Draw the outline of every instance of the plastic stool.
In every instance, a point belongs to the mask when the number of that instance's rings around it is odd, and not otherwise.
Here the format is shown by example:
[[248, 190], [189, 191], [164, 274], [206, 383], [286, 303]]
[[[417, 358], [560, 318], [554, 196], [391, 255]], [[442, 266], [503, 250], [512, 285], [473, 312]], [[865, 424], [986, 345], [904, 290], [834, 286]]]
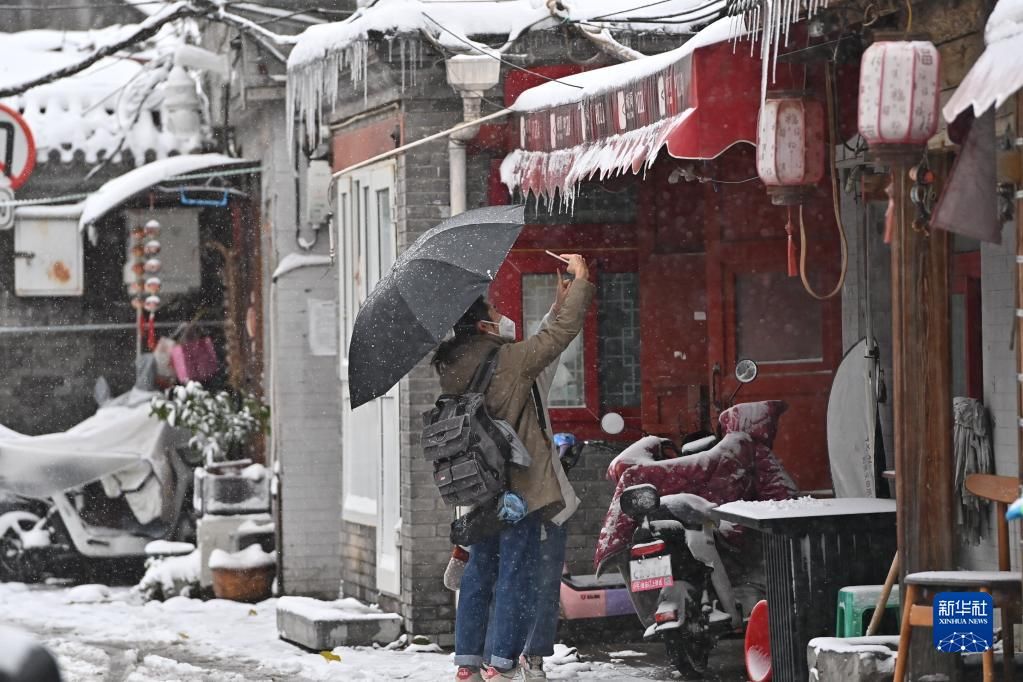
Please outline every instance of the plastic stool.
[[[836, 637], [863, 637], [865, 627], [881, 593], [883, 585], [846, 586], [839, 590], [836, 614]], [[898, 622], [900, 612], [899, 585], [894, 585], [887, 601], [886, 610], [891, 611]]]

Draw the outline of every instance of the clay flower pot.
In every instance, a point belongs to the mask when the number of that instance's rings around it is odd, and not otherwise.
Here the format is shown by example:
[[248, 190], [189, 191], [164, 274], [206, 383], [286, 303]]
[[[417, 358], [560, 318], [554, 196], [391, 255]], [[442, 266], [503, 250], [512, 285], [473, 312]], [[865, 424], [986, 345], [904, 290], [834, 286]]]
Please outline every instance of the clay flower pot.
[[269, 598], [272, 592], [272, 585], [276, 570], [276, 561], [273, 553], [264, 552], [257, 543], [237, 552], [229, 553], [219, 549], [213, 549], [208, 565], [212, 573], [214, 595], [219, 598], [245, 602], [257, 602]]
[[275, 565], [250, 568], [220, 568], [212, 569], [213, 591], [217, 598], [243, 602], [259, 602], [269, 598], [272, 593], [272, 585], [275, 574]]

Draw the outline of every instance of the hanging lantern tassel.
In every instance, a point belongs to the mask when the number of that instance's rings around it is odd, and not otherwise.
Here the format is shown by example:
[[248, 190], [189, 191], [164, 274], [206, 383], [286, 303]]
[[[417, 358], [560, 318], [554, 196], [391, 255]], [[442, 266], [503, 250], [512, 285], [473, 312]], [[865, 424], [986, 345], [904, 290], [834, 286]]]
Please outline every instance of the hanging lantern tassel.
[[794, 240], [794, 226], [792, 220], [792, 207], [789, 205], [787, 220], [785, 227], [787, 234], [787, 248], [788, 254], [787, 261], [789, 277], [795, 277], [799, 275], [798, 264], [798, 254]]
[[885, 216], [885, 221], [884, 244], [890, 244], [892, 240], [894, 228], [896, 205], [895, 207], [894, 179], [893, 174], [890, 177], [889, 184], [886, 186], [885, 191], [889, 198], [888, 205]]
[[150, 295], [145, 300], [145, 309], [148, 313], [148, 320], [146, 334], [148, 350], [152, 351], [155, 349], [157, 341], [155, 331], [155, 315], [160, 306], [161, 301], [159, 297], [155, 295]]

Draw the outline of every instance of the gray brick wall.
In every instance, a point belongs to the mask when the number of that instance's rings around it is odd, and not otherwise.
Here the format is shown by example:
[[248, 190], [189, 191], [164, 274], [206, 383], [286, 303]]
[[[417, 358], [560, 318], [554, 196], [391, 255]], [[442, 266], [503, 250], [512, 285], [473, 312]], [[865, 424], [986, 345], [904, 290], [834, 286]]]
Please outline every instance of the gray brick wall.
[[[271, 457], [280, 464], [280, 504], [282, 580], [285, 593], [334, 599], [338, 596], [341, 582], [341, 545], [343, 536], [340, 519], [340, 423], [336, 356], [311, 356], [308, 335], [308, 300], [337, 300], [337, 272], [319, 267], [294, 270], [272, 283], [265, 281], [266, 384], [272, 411]], [[287, 148], [283, 101], [270, 101], [233, 112], [243, 155], [262, 160], [261, 207], [267, 253], [265, 273], [269, 276], [285, 255], [300, 251], [295, 239], [295, 170]], [[326, 235], [322, 235], [312, 253], [327, 254]], [[303, 236], [312, 237], [304, 227]]]
[[[1003, 228], [1001, 245], [981, 244], [984, 401], [989, 410], [993, 427], [995, 464], [995, 474], [1014, 476], [1018, 473], [1017, 450], [1017, 396], [1015, 352], [1012, 343], [1015, 318], [1014, 288], [1015, 284], [1015, 236], [1013, 224], [1007, 223]], [[992, 507], [990, 527], [993, 531], [977, 546], [963, 546], [960, 560], [964, 568], [990, 570], [997, 569], [994, 509]], [[1010, 538], [1019, 536], [1018, 521], [1010, 524]], [[1014, 568], [1018, 566], [1018, 552], [1012, 551], [1011, 555]]]
[[343, 520], [342, 525], [344, 540], [341, 547], [343, 592], [345, 597], [353, 597], [369, 603], [376, 603], [379, 597], [376, 587], [376, 528]]

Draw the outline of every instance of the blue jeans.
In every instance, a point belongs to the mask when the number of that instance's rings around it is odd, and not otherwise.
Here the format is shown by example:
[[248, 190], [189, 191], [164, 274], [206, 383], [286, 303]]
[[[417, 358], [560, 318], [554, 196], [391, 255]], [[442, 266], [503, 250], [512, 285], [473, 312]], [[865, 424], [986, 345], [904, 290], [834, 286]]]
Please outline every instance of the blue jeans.
[[[509, 670], [516, 665], [533, 624], [536, 604], [536, 572], [540, 551], [540, 515], [533, 513], [514, 525], [471, 546], [470, 555], [461, 580], [455, 627], [455, 664], [459, 666], [482, 667], [485, 644], [489, 632], [493, 643], [489, 656], [489, 664], [501, 670]], [[493, 618], [489, 618], [493, 601]]]
[[535, 619], [523, 651], [525, 656], [553, 656], [560, 613], [560, 594], [566, 549], [567, 533], [564, 526], [552, 523], [545, 523], [546, 539], [541, 543], [540, 560], [537, 572], [537, 603]]
[[[522, 652], [525, 656], [553, 656], [560, 613], [560, 590], [566, 550], [567, 533], [563, 525], [546, 522], [544, 526], [546, 538], [541, 541], [539, 559], [536, 575], [536, 610], [532, 626]], [[487, 634], [484, 658], [488, 658], [493, 648], [493, 629], [489, 628]]]

